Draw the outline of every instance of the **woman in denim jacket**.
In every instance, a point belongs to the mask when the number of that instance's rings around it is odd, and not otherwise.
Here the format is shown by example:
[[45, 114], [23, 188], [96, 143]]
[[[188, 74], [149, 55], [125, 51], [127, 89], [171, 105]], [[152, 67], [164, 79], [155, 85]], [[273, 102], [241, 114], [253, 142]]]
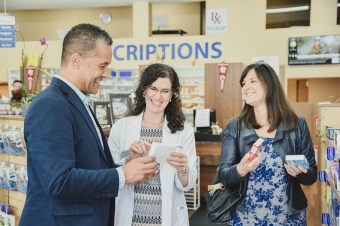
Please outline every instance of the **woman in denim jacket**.
[[[242, 89], [242, 97], [245, 103], [241, 113], [238, 118], [231, 120], [224, 131], [220, 166], [218, 171], [220, 179], [226, 187], [232, 188], [241, 184], [246, 187], [243, 197], [237, 204], [231, 218], [231, 225], [306, 225], [306, 214], [307, 200], [299, 184], [311, 185], [317, 180], [317, 170], [313, 145], [305, 119], [296, 115], [287, 102], [285, 95], [275, 72], [269, 65], [262, 63], [256, 63], [248, 66], [243, 71], [240, 81]], [[286, 155], [305, 155], [309, 165], [308, 169], [296, 165], [288, 164], [284, 161]], [[258, 138], [264, 138], [262, 147], [253, 160], [249, 158], [249, 150]]]

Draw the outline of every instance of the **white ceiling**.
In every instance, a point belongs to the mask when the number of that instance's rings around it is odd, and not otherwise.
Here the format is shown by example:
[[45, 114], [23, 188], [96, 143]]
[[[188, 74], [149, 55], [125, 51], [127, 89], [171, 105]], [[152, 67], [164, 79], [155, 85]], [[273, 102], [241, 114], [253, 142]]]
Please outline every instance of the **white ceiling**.
[[[45, 9], [50, 9], [73, 8], [79, 8], [100, 7], [106, 7], [123, 6], [132, 5], [133, 2], [137, 1], [149, 1], [148, 0], [0, 0], [0, 13], [4, 13], [6, 7], [6, 11], [17, 10]], [[197, 2], [203, 0], [149, 0], [150, 3], [173, 2]]]

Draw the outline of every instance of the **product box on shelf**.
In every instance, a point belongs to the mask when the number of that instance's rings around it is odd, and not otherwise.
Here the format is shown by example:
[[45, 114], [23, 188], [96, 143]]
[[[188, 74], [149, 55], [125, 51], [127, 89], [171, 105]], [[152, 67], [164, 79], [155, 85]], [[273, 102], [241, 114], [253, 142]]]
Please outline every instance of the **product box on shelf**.
[[336, 148], [332, 146], [328, 146], [330, 147], [327, 147], [326, 152], [326, 159], [329, 160], [335, 160], [337, 158], [336, 153]]
[[1, 211], [0, 212], [0, 220], [1, 226], [15, 226], [15, 216], [13, 215], [8, 214]]
[[339, 174], [339, 166], [337, 167], [335, 167], [331, 169], [331, 176], [330, 180], [331, 179], [335, 189], [337, 190], [335, 191], [340, 191], [340, 187]]
[[340, 128], [328, 126], [326, 126], [326, 135], [328, 139], [333, 140], [334, 138], [334, 132], [336, 131], [340, 131]]
[[335, 147], [340, 148], [340, 130], [335, 130], [334, 133], [333, 137], [334, 135], [334, 143]]

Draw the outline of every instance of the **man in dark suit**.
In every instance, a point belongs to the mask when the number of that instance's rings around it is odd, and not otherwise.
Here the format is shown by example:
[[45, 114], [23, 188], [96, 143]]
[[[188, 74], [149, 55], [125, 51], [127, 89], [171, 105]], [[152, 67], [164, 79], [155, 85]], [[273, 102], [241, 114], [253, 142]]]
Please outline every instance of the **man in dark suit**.
[[155, 175], [156, 163], [154, 157], [141, 157], [122, 166], [117, 166], [113, 161], [106, 140], [98, 123], [87, 103], [88, 94], [96, 94], [100, 86], [100, 82], [107, 74], [107, 68], [112, 59], [112, 39], [105, 31], [96, 26], [88, 24], [79, 24], [71, 29], [65, 37], [63, 43], [60, 73], [54, 77], [49, 87], [38, 95], [30, 106], [25, 119], [24, 132], [27, 148], [28, 187], [26, 201], [21, 217], [20, 226], [112, 226], [114, 221], [114, 198], [125, 184], [137, 184]]

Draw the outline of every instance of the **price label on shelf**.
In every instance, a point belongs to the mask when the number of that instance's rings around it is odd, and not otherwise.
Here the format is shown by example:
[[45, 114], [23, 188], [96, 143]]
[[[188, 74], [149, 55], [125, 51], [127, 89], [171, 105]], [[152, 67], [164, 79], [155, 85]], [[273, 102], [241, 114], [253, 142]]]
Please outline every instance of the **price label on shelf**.
[[326, 225], [330, 225], [331, 223], [331, 221], [329, 213], [322, 213], [322, 216], [321, 223]]
[[326, 151], [327, 159], [328, 160], [335, 160], [336, 156], [336, 149], [333, 147], [327, 147]]
[[321, 182], [325, 182], [326, 184], [327, 180], [327, 175], [326, 171], [320, 171], [319, 174], [319, 179]]

